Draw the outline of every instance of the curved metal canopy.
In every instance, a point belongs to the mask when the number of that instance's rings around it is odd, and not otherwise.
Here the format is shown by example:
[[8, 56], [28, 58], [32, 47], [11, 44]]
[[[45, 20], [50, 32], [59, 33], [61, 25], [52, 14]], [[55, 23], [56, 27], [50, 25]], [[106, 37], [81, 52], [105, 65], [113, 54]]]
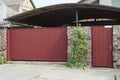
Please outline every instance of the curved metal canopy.
[[[33, 10], [20, 14], [7, 18], [6, 20], [14, 22], [22, 23], [31, 25], [44, 26], [52, 27], [56, 26], [67, 25], [76, 25], [76, 12], [77, 12], [79, 23], [82, 25], [89, 25], [87, 26], [94, 25], [111, 25], [120, 24], [120, 8], [113, 7], [100, 5], [86, 4], [72, 3], [68, 3], [70, 4], [62, 4], [50, 6], [45, 7], [41, 8], [40, 8]], [[89, 20], [84, 21], [80, 21], [86, 19], [91, 19], [91, 18], [95, 20], [91, 21], [87, 21]], [[99, 22], [99, 20], [97, 22], [97, 19], [102, 19]], [[101, 21], [102, 20], [105, 19], [107, 20]]]

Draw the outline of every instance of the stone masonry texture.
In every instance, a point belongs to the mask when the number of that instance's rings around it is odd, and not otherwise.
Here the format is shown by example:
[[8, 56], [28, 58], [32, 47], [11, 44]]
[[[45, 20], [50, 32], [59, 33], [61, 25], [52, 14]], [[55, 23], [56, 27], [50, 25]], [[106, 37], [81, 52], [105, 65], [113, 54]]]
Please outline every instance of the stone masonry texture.
[[120, 26], [118, 25], [114, 25], [113, 28], [113, 57], [114, 67], [119, 68], [120, 68]]
[[0, 31], [0, 54], [1, 54], [5, 55], [6, 53], [6, 29], [5, 28], [1, 28]]

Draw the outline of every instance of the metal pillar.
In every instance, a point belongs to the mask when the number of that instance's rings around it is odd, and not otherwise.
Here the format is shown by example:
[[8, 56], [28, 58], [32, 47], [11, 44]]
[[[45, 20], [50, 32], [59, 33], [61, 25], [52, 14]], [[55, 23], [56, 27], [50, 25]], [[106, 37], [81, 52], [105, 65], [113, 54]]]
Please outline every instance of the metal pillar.
[[76, 24], [77, 28], [79, 25], [79, 21], [78, 10], [76, 10]]

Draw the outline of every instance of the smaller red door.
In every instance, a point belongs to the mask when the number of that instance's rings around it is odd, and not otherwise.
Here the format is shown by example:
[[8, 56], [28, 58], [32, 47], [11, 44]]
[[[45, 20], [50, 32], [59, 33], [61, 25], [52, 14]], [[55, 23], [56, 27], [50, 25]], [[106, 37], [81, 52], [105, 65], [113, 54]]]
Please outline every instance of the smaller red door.
[[97, 67], [113, 67], [113, 62], [112, 59], [113, 61], [112, 48], [112, 35], [113, 31], [112, 33], [112, 28], [106, 28], [103, 26], [93, 26], [92, 29], [92, 66]]

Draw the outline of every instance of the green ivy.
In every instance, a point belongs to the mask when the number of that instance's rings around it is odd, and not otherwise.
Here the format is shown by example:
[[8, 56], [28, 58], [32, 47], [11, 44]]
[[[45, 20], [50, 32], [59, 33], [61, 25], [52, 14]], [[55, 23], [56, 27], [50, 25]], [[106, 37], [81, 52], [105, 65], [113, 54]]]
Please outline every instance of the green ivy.
[[70, 53], [69, 54], [69, 59], [67, 63], [66, 62], [66, 66], [71, 67], [77, 67], [77, 68], [81, 67], [85, 67], [87, 65], [85, 60], [87, 53], [87, 45], [88, 43], [87, 38], [84, 32], [81, 27], [75, 27], [77, 28], [73, 28], [71, 38], [70, 40], [72, 44]]

